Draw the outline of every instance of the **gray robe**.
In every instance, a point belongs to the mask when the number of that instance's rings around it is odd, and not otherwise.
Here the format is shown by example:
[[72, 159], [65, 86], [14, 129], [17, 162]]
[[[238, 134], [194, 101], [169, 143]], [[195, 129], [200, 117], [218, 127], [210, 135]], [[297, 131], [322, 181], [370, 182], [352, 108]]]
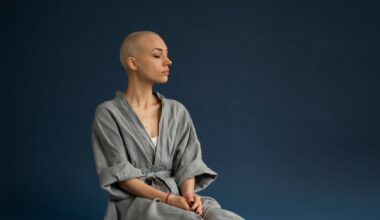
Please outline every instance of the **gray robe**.
[[169, 205], [157, 198], [153, 200], [135, 196], [119, 187], [116, 182], [137, 178], [157, 189], [177, 195], [182, 195], [178, 187], [188, 178], [195, 177], [195, 192], [199, 192], [215, 180], [218, 174], [207, 166], [202, 159], [201, 148], [190, 114], [183, 104], [173, 99], [166, 98], [158, 92], [152, 91], [162, 102], [162, 107], [159, 126], [157, 145], [155, 146], [138, 117], [126, 99], [123, 92], [117, 90], [114, 98], [99, 104], [96, 108], [92, 128], [92, 147], [98, 176], [101, 188], [107, 193], [107, 207], [104, 218], [105, 220], [148, 219], [204, 219], [244, 219], [233, 212], [222, 208], [214, 198], [201, 195], [203, 212], [202, 217], [190, 211]]

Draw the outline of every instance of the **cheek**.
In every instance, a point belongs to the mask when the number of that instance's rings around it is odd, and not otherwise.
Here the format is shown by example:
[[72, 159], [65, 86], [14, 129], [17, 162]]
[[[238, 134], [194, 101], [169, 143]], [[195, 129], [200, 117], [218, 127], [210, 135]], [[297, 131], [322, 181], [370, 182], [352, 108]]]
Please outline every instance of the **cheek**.
[[162, 66], [162, 61], [159, 59], [148, 59], [150, 60], [145, 60], [139, 63], [141, 64], [139, 65], [141, 69], [150, 69], [148, 70], [156, 69], [160, 67], [161, 64]]
[[159, 71], [163, 68], [161, 67], [162, 65], [162, 61], [158, 59], [154, 60], [153, 60], [149, 62], [148, 62], [144, 65], [144, 69], [152, 73], [154, 73]]
[[140, 61], [138, 65], [139, 71], [139, 72], [143, 73], [148, 72], [151, 68], [151, 64], [152, 66], [151, 62], [145, 61]]
[[139, 66], [140, 71], [139, 72], [146, 77], [151, 78], [155, 78], [160, 75], [162, 68], [162, 61], [158, 59], [156, 60], [152, 60], [145, 62], [141, 62]]

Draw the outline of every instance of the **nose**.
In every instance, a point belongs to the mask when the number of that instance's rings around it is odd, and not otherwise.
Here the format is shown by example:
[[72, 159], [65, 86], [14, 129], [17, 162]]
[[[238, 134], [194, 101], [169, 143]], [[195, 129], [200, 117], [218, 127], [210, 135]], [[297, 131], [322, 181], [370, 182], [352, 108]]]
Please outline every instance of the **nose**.
[[166, 57], [165, 64], [172, 65], [172, 61], [168, 58], [170, 57]]

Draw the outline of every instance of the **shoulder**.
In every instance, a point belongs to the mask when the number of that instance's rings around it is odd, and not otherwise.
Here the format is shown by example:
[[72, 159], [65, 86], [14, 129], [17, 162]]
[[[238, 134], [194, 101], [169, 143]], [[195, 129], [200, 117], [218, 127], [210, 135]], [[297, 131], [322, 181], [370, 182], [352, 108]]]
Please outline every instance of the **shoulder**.
[[166, 107], [170, 114], [171, 112], [172, 116], [182, 118], [190, 118], [190, 113], [188, 109], [185, 104], [181, 101], [168, 97], [164, 96], [162, 93], [158, 92], [157, 93], [165, 102]]
[[177, 100], [170, 98], [166, 98], [165, 100], [166, 102], [169, 107], [177, 110], [182, 111], [186, 110], [186, 109], [185, 105], [181, 102]]
[[99, 112], [111, 110], [115, 108], [115, 104], [113, 100], [106, 100], [108, 101], [104, 101], [100, 103], [96, 106], [95, 111], [96, 113]]
[[116, 101], [118, 100], [113, 99], [112, 100], [108, 100], [100, 102], [95, 108], [94, 116], [95, 118], [104, 117], [109, 117], [112, 115], [117, 115], [118, 112], [120, 112], [120, 103]]
[[171, 112], [175, 113], [177, 115], [181, 115], [185, 116], [189, 114], [189, 112], [185, 104], [180, 101], [173, 99], [170, 98], [166, 98], [165, 100], [167, 105]]

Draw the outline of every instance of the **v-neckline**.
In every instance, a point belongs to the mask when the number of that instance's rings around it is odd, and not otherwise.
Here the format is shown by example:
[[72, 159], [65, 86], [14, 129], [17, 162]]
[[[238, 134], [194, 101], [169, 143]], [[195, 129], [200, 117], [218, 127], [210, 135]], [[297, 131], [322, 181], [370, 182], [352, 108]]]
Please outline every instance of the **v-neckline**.
[[160, 145], [162, 129], [162, 127], [165, 103], [164, 97], [158, 92], [156, 91], [152, 91], [153, 95], [154, 94], [160, 99], [161, 103], [161, 109], [159, 121], [158, 132], [157, 136], [153, 138], [157, 138], [156, 146], [153, 142], [153, 141], [148, 133], [144, 127], [140, 119], [137, 114], [134, 110], [132, 106], [131, 106], [126, 98], [124, 93], [120, 91], [116, 91], [121, 97], [124, 102], [129, 109], [132, 114], [134, 119], [139, 125], [140, 131], [141, 129], [143, 134], [144, 132], [144, 136], [149, 140], [151, 146], [154, 153], [154, 161], [151, 161], [152, 165], [155, 165], [157, 160], [158, 152], [158, 148]]

